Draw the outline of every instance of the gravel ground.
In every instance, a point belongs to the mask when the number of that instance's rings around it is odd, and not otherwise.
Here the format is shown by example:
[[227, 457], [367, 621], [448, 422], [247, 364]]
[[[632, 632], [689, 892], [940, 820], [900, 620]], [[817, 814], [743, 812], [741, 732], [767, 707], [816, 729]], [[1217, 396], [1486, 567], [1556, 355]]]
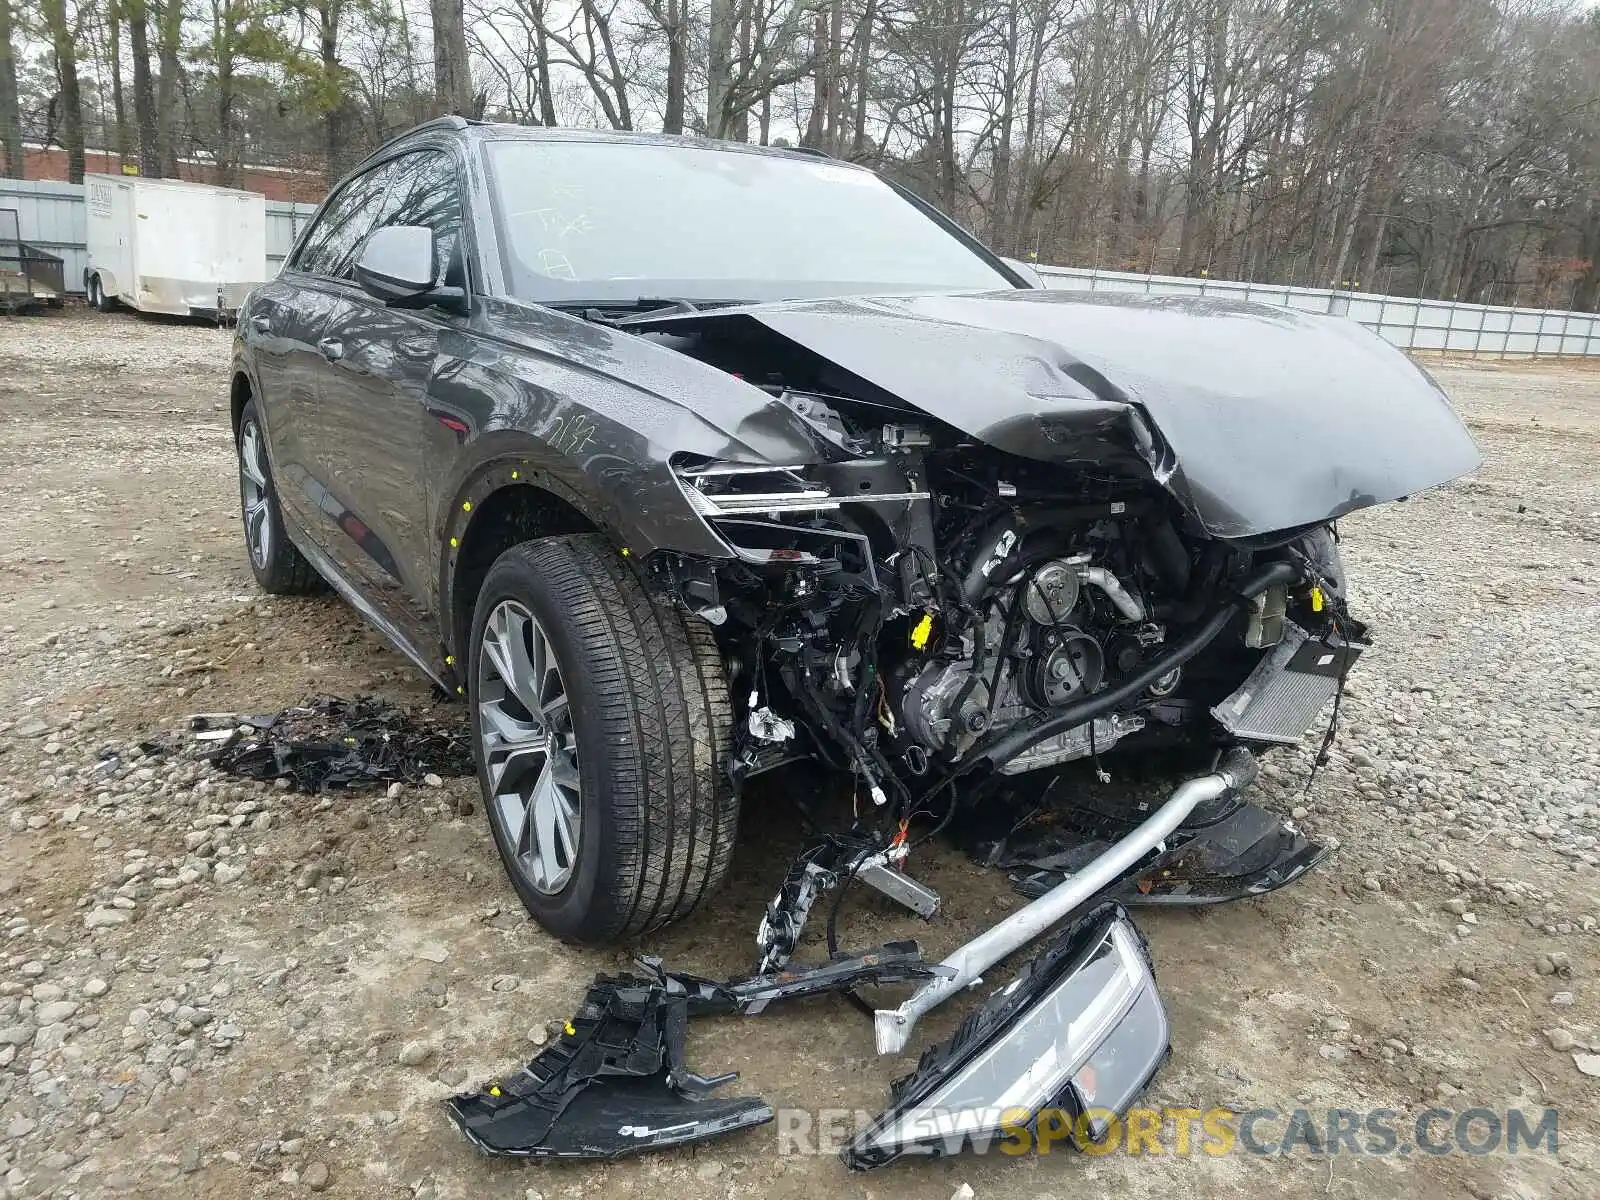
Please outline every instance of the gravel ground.
[[[254, 592], [240, 542], [225, 400], [228, 334], [200, 327], [74, 312], [0, 324], [0, 970], [0, 1195], [401, 1196], [947, 1196], [967, 1184], [981, 1197], [1172, 1190], [1195, 1196], [1590, 1197], [1600, 1193], [1600, 1048], [1600, 856], [1600, 370], [1544, 364], [1430, 364], [1473, 428], [1488, 462], [1475, 478], [1345, 522], [1356, 603], [1379, 639], [1355, 677], [1333, 762], [1306, 792], [1307, 753], [1273, 760], [1257, 796], [1340, 848], [1328, 864], [1289, 890], [1220, 909], [1142, 915], [1174, 1026], [1174, 1053], [1150, 1100], [1180, 1108], [1559, 1109], [1559, 1152], [1477, 1155], [1054, 1155], [917, 1162], [854, 1178], [831, 1156], [779, 1155], [772, 1127], [688, 1150], [603, 1167], [514, 1165], [480, 1159], [446, 1126], [436, 1100], [520, 1063], [576, 1003], [589, 976], [627, 959], [561, 945], [528, 923], [500, 874], [470, 779], [358, 798], [313, 798], [218, 777], [183, 756], [143, 756], [138, 743], [173, 731], [190, 711], [268, 711], [319, 693], [373, 693], [408, 706], [430, 703], [425, 683], [335, 599], [271, 600]], [[740, 1069], [743, 1088], [781, 1106], [876, 1110], [907, 1061], [875, 1059], [866, 1022], [827, 999], [758, 1018], [696, 1022], [690, 1058], [702, 1070]], [[752, 796], [731, 881], [713, 908], [643, 947], [686, 969], [724, 975], [747, 968], [757, 916], [796, 843], [789, 824]], [[939, 955], [1016, 905], [1003, 878], [936, 849], [914, 868], [946, 896], [946, 910], [926, 926], [868, 897], [845, 916], [847, 942], [915, 935]], [[962, 1004], [924, 1021], [918, 1047], [951, 1029]]]

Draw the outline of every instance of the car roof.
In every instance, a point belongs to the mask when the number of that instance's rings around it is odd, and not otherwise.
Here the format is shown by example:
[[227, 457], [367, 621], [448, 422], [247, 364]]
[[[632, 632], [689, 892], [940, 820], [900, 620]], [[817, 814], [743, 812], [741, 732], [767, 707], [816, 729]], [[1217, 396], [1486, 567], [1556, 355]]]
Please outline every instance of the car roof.
[[706, 150], [795, 159], [826, 160], [857, 171], [868, 169], [835, 159], [821, 151], [808, 148], [762, 146], [710, 138], [695, 134], [672, 134], [614, 130], [536, 126], [470, 120], [457, 116], [446, 116], [425, 122], [390, 139], [367, 158], [377, 158], [414, 139], [420, 140], [439, 133], [450, 133], [471, 141], [518, 141], [578, 143], [596, 143], [605, 142]]

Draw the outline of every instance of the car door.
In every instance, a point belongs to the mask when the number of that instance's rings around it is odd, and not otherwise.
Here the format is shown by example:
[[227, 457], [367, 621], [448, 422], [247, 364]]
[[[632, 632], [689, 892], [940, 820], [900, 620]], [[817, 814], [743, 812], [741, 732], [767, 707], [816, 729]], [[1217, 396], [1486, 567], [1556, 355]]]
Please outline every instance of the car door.
[[324, 354], [323, 333], [345, 287], [351, 286], [350, 265], [377, 215], [387, 190], [387, 164], [350, 180], [328, 202], [278, 278], [253, 292], [243, 327], [263, 397], [262, 413], [281, 503], [295, 525], [325, 552], [331, 545], [329, 532], [340, 504], [331, 494], [318, 410]]
[[[424, 652], [438, 643], [434, 596], [435, 563], [428, 523], [427, 473], [424, 468], [425, 428], [432, 382], [448, 360], [443, 339], [460, 339], [465, 319], [436, 306], [415, 309], [390, 307], [357, 288], [345, 290], [321, 334], [326, 360], [320, 374], [319, 406], [322, 437], [332, 454], [327, 465], [331, 488], [347, 505], [335, 558], [357, 578], [376, 609]], [[427, 148], [392, 159], [389, 187], [373, 229], [394, 225], [425, 226], [435, 230], [436, 277], [445, 282], [464, 226], [456, 163], [448, 150]]]

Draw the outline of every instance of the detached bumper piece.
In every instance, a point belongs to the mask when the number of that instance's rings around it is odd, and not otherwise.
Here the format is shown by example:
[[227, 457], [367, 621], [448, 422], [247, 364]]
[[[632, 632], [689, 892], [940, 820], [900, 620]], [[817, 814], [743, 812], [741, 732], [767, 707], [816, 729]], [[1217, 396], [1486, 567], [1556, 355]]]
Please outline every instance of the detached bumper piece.
[[[1327, 858], [1327, 848], [1305, 837], [1293, 824], [1232, 795], [1220, 811], [1207, 814], [1175, 831], [1158, 857], [1129, 876], [1113, 895], [1128, 906], [1214, 904], [1266, 894], [1292, 882]], [[987, 862], [1010, 871], [1014, 890], [1029, 899], [1044, 895], [1104, 852], [1127, 828], [1119, 822], [1089, 819], [1014, 835], [987, 848]]]
[[652, 975], [670, 997], [682, 996], [687, 1000], [689, 1014], [737, 1012], [746, 1015], [758, 1015], [771, 1001], [795, 999], [831, 993], [842, 993], [864, 986], [925, 981], [947, 973], [942, 966], [924, 961], [916, 941], [897, 941], [856, 956], [842, 956], [822, 964], [760, 973], [720, 982], [684, 973], [665, 971], [657, 957], [641, 957], [638, 964]]
[[512, 1077], [479, 1092], [456, 1095], [444, 1102], [448, 1114], [469, 1140], [486, 1154], [521, 1157], [605, 1159], [702, 1140], [772, 1121], [773, 1109], [758, 1097], [714, 1099], [709, 1092], [737, 1078], [737, 1072], [708, 1079], [689, 1072], [684, 1062], [688, 1017], [714, 1013], [758, 1014], [769, 1002], [847, 991], [857, 986], [928, 980], [942, 969], [923, 960], [915, 942], [895, 942], [854, 957], [841, 957], [820, 965], [759, 974], [721, 982], [665, 969], [658, 957], [638, 960], [647, 977], [597, 977], [580, 1009], [557, 1040]]
[[1169, 1023], [1156, 990], [1145, 941], [1120, 906], [1107, 903], [1073, 924], [1010, 983], [992, 996], [962, 1024], [950, 1040], [924, 1053], [915, 1072], [892, 1085], [890, 1107], [840, 1153], [845, 1164], [856, 1171], [879, 1167], [906, 1155], [944, 1155], [982, 1147], [1025, 1131], [1036, 1136], [1043, 1122], [1077, 1140], [1102, 1141], [1110, 1131], [1110, 1115], [1126, 1113], [1170, 1052]]
[[514, 1076], [481, 1092], [457, 1095], [444, 1102], [447, 1112], [468, 1139], [486, 1154], [518, 1157], [604, 1159], [693, 1142], [769, 1122], [775, 1114], [759, 1097], [712, 1099], [710, 1090], [737, 1077], [735, 1073], [709, 1080], [690, 1073], [683, 1062], [689, 998], [652, 981], [599, 977], [588, 991], [583, 1005], [559, 1039]]

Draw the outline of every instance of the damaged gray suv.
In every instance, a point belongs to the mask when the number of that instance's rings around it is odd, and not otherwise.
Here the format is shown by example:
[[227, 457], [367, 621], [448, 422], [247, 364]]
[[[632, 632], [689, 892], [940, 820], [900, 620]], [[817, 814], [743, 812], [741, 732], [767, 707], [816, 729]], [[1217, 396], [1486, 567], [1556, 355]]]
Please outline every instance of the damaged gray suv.
[[[246, 547], [262, 588], [297, 593], [328, 583], [445, 689], [468, 700], [487, 820], [515, 890], [534, 917], [558, 936], [594, 943], [628, 937], [685, 915], [718, 887], [734, 849], [741, 791], [752, 778], [805, 761], [855, 792], [854, 824], [814, 842], [783, 882], [759, 930], [763, 970], [787, 963], [817, 893], [858, 879], [926, 914], [939, 898], [902, 869], [912, 844], [1059, 777], [1063, 764], [1171, 750], [1207, 769], [1161, 809], [1080, 793], [1081, 853], [1009, 853], [1041, 896], [1078, 888], [1007, 935], [1006, 946], [1137, 877], [1178, 900], [1250, 894], [1292, 879], [1321, 853], [1271, 824], [1256, 862], [1215, 864], [1199, 882], [1151, 866], [1254, 775], [1252, 751], [1299, 741], [1323, 716], [1367, 638], [1348, 605], [1333, 523], [1344, 514], [1440, 484], [1476, 467], [1478, 452], [1436, 385], [1402, 354], [1350, 322], [1228, 302], [1044, 291], [1029, 271], [997, 258], [937, 211], [874, 173], [813, 154], [677, 138], [517, 128], [444, 118], [385, 145], [333, 189], [274, 280], [255, 290], [239, 317], [232, 385]], [[993, 943], [923, 989], [942, 994], [974, 979]], [[902, 1042], [915, 1008], [880, 1021], [880, 1047]]]

